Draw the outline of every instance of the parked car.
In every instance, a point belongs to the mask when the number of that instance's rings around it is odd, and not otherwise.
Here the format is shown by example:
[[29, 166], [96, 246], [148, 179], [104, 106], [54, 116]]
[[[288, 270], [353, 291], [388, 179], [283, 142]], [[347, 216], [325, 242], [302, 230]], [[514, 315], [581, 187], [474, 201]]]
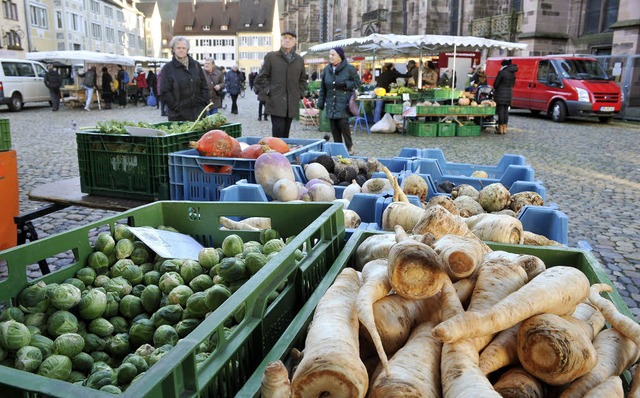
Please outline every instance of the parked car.
[[0, 59], [0, 103], [8, 106], [11, 111], [21, 111], [25, 103], [49, 101], [49, 90], [44, 84], [44, 79], [46, 72], [46, 68], [40, 63], [35, 61], [20, 59]]
[[[606, 123], [610, 121], [612, 117], [621, 111], [623, 96], [619, 87], [610, 78], [600, 65], [596, 59], [583, 56], [574, 56], [553, 55], [540, 57], [512, 57], [512, 62], [519, 67], [516, 76], [516, 83], [513, 90], [512, 108], [530, 109], [535, 114], [545, 111], [553, 121], [562, 122], [569, 116], [597, 116], [601, 122]], [[489, 84], [493, 85], [504, 58], [488, 58], [486, 66], [486, 73]]]

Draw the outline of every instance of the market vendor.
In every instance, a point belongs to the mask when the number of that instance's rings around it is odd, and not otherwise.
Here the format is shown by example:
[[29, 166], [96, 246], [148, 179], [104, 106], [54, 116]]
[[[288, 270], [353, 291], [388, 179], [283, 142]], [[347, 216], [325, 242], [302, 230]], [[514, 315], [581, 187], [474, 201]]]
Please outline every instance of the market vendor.
[[435, 65], [432, 61], [428, 61], [424, 74], [423, 85], [428, 88], [432, 88], [437, 86], [438, 80], [438, 73]]
[[415, 60], [409, 60], [407, 64], [407, 75], [408, 79], [407, 84], [408, 87], [415, 87], [418, 85], [420, 70], [417, 65]]

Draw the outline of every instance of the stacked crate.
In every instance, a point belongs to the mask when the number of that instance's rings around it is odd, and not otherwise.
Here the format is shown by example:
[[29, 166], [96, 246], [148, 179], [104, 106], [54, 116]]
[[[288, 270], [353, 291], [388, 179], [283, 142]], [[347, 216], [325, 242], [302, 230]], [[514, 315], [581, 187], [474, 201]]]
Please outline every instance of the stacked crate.
[[0, 190], [2, 197], [2, 206], [0, 206], [0, 250], [6, 249], [17, 245], [17, 228], [13, 218], [19, 215], [18, 183], [17, 176], [17, 158], [16, 151], [11, 149], [11, 140], [9, 119], [0, 119]]

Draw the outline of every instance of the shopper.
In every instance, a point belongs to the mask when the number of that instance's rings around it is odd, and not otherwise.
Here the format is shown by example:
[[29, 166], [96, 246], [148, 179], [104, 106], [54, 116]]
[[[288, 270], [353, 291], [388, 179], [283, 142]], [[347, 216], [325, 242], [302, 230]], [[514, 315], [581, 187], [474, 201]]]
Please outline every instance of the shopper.
[[126, 107], [127, 99], [127, 84], [128, 82], [126, 77], [127, 73], [121, 65], [117, 65], [118, 71], [116, 75], [116, 79], [118, 83], [117, 91], [117, 98], [119, 106], [123, 108]]
[[432, 61], [428, 61], [424, 74], [424, 78], [423, 85], [429, 88], [437, 87], [436, 86], [438, 82], [438, 73], [437, 69], [435, 65]]
[[240, 93], [242, 89], [243, 78], [242, 73], [238, 68], [237, 63], [226, 73], [225, 80], [226, 91], [230, 94], [232, 102], [231, 113], [234, 114], [238, 114], [238, 109], [237, 100]]
[[148, 86], [149, 92], [150, 97], [151, 95], [155, 97], [156, 101], [155, 100], [156, 106], [155, 104], [156, 109], [159, 109], [159, 103], [157, 89], [157, 77], [155, 73], [153, 71], [149, 70], [149, 71], [146, 78]]
[[329, 63], [324, 69], [321, 75], [321, 82], [318, 103], [319, 109], [324, 110], [330, 125], [332, 135], [335, 142], [342, 143], [343, 141], [350, 155], [354, 155], [354, 150], [349, 122], [351, 115], [348, 108], [350, 98], [354, 91], [361, 85], [361, 81], [355, 68], [347, 62], [344, 51], [340, 46], [329, 50]]
[[293, 30], [285, 30], [282, 35], [282, 44], [280, 50], [267, 53], [264, 59], [263, 66], [254, 83], [255, 87], [266, 96], [266, 112], [270, 115], [272, 124], [272, 135], [275, 137], [288, 138], [293, 119], [299, 112], [298, 105], [303, 96], [307, 80], [303, 58], [295, 50], [297, 35]]
[[101, 78], [101, 88], [102, 98], [105, 103], [104, 109], [112, 109], [113, 93], [112, 87], [113, 79], [111, 75], [110, 75], [107, 67], [102, 67], [101, 70], [102, 73]]
[[407, 72], [408, 78], [407, 83], [407, 87], [417, 87], [419, 79], [420, 69], [417, 65], [415, 60], [409, 60], [406, 67], [407, 67]]
[[208, 58], [204, 64], [204, 68], [205, 76], [209, 90], [209, 98], [211, 106], [206, 115], [216, 114], [222, 105], [222, 98], [221, 94], [225, 88], [225, 78], [222, 72], [216, 66], [213, 58]]
[[45, 86], [49, 89], [50, 99], [52, 106], [52, 111], [58, 111], [61, 99], [60, 90], [62, 83], [62, 76], [54, 68], [50, 63], [47, 67], [47, 71], [44, 78], [44, 82]]
[[92, 66], [84, 73], [78, 75], [83, 78], [83, 87], [85, 91], [86, 100], [85, 105], [84, 111], [90, 111], [90, 106], [93, 99], [93, 95], [94, 91], [97, 86], [97, 75], [96, 70], [97, 70], [96, 66]]
[[364, 84], [370, 84], [372, 80], [373, 77], [372, 76], [370, 69], [365, 69], [361, 79]]
[[498, 117], [497, 134], [506, 134], [509, 114], [509, 108], [511, 104], [513, 88], [516, 81], [516, 77], [515, 75], [518, 70], [517, 65], [512, 64], [512, 59], [504, 59], [501, 63], [501, 68], [496, 77], [494, 84], [494, 99], [496, 103], [496, 110]]
[[161, 71], [160, 97], [167, 106], [168, 121], [195, 121], [209, 101], [209, 91], [203, 69], [198, 62], [188, 55], [189, 47], [189, 40], [183, 36], [175, 36], [170, 43], [173, 55], [172, 61], [164, 65]]
[[146, 105], [146, 97], [145, 92], [148, 91], [148, 84], [146, 76], [142, 67], [138, 67], [136, 73], [136, 77], [135, 75], [134, 80], [136, 87], [136, 96], [134, 104], [137, 106], [137, 103], [141, 101]]

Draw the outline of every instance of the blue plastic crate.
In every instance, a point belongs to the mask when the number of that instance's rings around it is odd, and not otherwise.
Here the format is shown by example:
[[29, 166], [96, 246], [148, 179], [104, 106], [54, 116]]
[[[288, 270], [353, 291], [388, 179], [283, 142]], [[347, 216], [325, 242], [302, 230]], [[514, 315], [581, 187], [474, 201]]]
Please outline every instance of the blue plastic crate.
[[[300, 163], [300, 158], [301, 154], [311, 151], [321, 151], [326, 140], [320, 139], [318, 140], [310, 139], [282, 138], [290, 146], [291, 150], [287, 153], [285, 155], [290, 162], [295, 163]], [[246, 143], [250, 145], [257, 144], [264, 137], [241, 137], [236, 140]]]
[[541, 235], [565, 245], [568, 245], [568, 219], [565, 213], [553, 207], [545, 206], [537, 206], [525, 205], [518, 215], [518, 218], [521, 222], [525, 231], [532, 232]]

